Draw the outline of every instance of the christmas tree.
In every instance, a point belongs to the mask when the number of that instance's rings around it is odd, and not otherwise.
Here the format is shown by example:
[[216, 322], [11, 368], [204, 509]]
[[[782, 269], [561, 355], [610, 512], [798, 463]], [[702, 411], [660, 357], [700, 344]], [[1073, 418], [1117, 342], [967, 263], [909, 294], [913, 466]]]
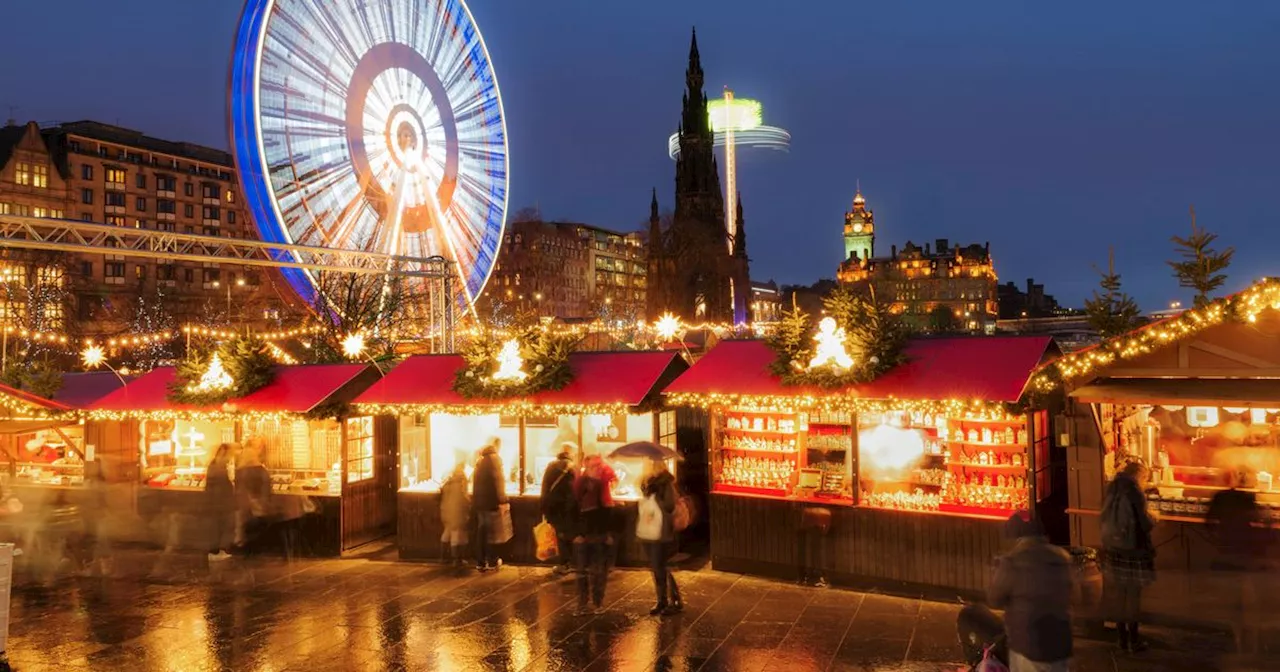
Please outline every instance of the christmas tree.
[[1191, 205], [1191, 234], [1187, 237], [1172, 236], [1171, 240], [1175, 245], [1176, 250], [1183, 260], [1167, 262], [1172, 269], [1180, 287], [1195, 290], [1194, 305], [1201, 308], [1211, 300], [1210, 294], [1222, 287], [1228, 277], [1222, 272], [1229, 266], [1235, 250], [1231, 246], [1220, 252], [1209, 247], [1217, 239], [1217, 235], [1197, 227], [1195, 209]]
[[1121, 289], [1121, 276], [1114, 270], [1114, 250], [1109, 255], [1108, 268], [1106, 272], [1099, 271], [1101, 292], [1095, 290], [1091, 299], [1085, 301], [1085, 309], [1090, 326], [1103, 338], [1107, 338], [1128, 332], [1142, 323], [1141, 312], [1135, 300]]

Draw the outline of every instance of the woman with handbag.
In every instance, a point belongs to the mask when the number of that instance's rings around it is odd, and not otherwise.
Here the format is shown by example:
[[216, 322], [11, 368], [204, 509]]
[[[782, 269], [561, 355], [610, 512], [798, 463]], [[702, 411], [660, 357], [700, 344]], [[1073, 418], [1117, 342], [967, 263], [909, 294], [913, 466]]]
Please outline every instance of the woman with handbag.
[[493, 545], [504, 543], [509, 540], [511, 527], [508, 498], [506, 494], [502, 463], [498, 453], [499, 441], [495, 436], [482, 450], [473, 475], [472, 492], [472, 510], [476, 518], [476, 533], [474, 541], [477, 555], [477, 570], [483, 573], [501, 567], [501, 559], [493, 549]]
[[674, 516], [678, 500], [674, 477], [661, 460], [650, 460], [647, 474], [640, 487], [645, 500], [641, 504], [641, 519], [637, 527], [637, 532], [646, 547], [657, 598], [655, 607], [649, 611], [650, 615], [673, 615], [683, 610], [682, 600], [674, 577], [668, 565], [670, 557], [674, 554], [675, 526]]

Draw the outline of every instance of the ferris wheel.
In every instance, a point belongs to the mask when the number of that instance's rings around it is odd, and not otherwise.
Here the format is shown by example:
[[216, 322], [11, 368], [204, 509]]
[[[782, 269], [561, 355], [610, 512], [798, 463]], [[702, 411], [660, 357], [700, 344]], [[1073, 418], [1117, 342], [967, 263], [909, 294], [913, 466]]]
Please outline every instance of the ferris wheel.
[[[313, 0], [247, 0], [240, 22], [231, 71], [230, 120], [233, 144], [247, 203], [262, 238], [274, 242], [381, 253], [422, 259], [441, 256], [456, 263], [460, 305], [469, 308], [488, 280], [502, 239], [508, 193], [508, 157], [504, 114], [498, 85], [483, 38], [463, 0], [363, 0], [359, 2], [317, 2]], [[303, 297], [314, 297], [317, 283], [309, 271], [285, 269], [286, 276]]]

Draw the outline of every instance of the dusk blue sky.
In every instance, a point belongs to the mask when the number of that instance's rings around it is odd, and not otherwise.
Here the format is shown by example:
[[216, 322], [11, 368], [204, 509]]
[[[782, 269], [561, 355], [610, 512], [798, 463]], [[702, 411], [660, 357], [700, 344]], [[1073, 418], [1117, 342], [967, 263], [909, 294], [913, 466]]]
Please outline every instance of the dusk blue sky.
[[[878, 223], [877, 253], [909, 241], [990, 242], [1002, 282], [1035, 278], [1067, 305], [1079, 305], [1097, 283], [1091, 265], [1104, 265], [1111, 245], [1128, 290], [1151, 310], [1188, 296], [1168, 273], [1169, 235], [1188, 231], [1188, 204], [1195, 202], [1200, 222], [1238, 250], [1229, 285], [1234, 290], [1265, 274], [1280, 275], [1280, 2], [1138, 2], [912, 1], [908, 2], [709, 0], [614, 2], [602, 0], [471, 0], [470, 6], [487, 41], [504, 95], [512, 155], [511, 210], [537, 203], [544, 216], [631, 230], [647, 219], [650, 188], [657, 185], [663, 208], [672, 207], [674, 168], [664, 144], [678, 121], [691, 26], [696, 24], [710, 96], [726, 85], [764, 103], [766, 122], [792, 131], [792, 152], [741, 154], [740, 177], [754, 278], [802, 284], [833, 275], [842, 255], [841, 222], [859, 180]], [[0, 113], [43, 122], [89, 118], [143, 130], [152, 135], [228, 148], [225, 115], [228, 58], [241, 4], [235, 0], [167, 1], [51, 0], [8, 5], [0, 56]]]

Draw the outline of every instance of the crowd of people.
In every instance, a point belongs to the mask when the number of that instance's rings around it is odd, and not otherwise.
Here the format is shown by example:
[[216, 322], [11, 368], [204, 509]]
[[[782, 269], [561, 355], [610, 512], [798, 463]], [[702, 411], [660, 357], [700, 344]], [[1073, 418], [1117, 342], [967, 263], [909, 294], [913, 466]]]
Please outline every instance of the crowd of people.
[[[1005, 609], [1004, 633], [1009, 669], [1013, 672], [1067, 672], [1072, 652], [1071, 612], [1075, 575], [1072, 558], [1065, 550], [1050, 543], [1037, 523], [1024, 514], [1011, 517], [1007, 529], [1015, 540], [1011, 551], [999, 559], [988, 595], [991, 606]], [[1127, 653], [1140, 653], [1149, 647], [1140, 633], [1142, 591], [1156, 580], [1156, 548], [1151, 537], [1157, 518], [1148, 505], [1146, 494], [1150, 472], [1140, 460], [1130, 460], [1123, 465], [1106, 489], [1101, 515], [1103, 586], [1102, 607], [1104, 619], [1115, 624], [1118, 646]], [[1244, 488], [1251, 474], [1238, 469], [1230, 475], [1229, 487], [1214, 494], [1205, 519], [1219, 553], [1212, 565], [1213, 598], [1228, 606], [1239, 652], [1257, 653], [1257, 632], [1250, 624], [1250, 603], [1256, 593], [1250, 577], [1266, 569], [1266, 522], [1254, 493]]]
[[[554, 529], [555, 572], [561, 575], [576, 574], [579, 613], [600, 612], [603, 608], [609, 573], [623, 526], [611, 492], [618, 476], [601, 455], [588, 455], [577, 465], [573, 459], [579, 448], [573, 442], [563, 442], [555, 459], [544, 469], [539, 504], [544, 521]], [[498, 438], [492, 438], [479, 452], [469, 484], [465, 464], [458, 464], [442, 486], [440, 515], [443, 529], [441, 541], [449, 560], [457, 567], [465, 567], [465, 547], [470, 545], [475, 555], [475, 568], [482, 573], [501, 568], [501, 547], [514, 536]], [[643, 539], [653, 577], [656, 600], [650, 615], [671, 615], [684, 609], [678, 587], [669, 565], [675, 546], [676, 510], [679, 500], [675, 479], [662, 459], [649, 460], [640, 486], [643, 497], [651, 498], [661, 516], [660, 527], [652, 539]]]

